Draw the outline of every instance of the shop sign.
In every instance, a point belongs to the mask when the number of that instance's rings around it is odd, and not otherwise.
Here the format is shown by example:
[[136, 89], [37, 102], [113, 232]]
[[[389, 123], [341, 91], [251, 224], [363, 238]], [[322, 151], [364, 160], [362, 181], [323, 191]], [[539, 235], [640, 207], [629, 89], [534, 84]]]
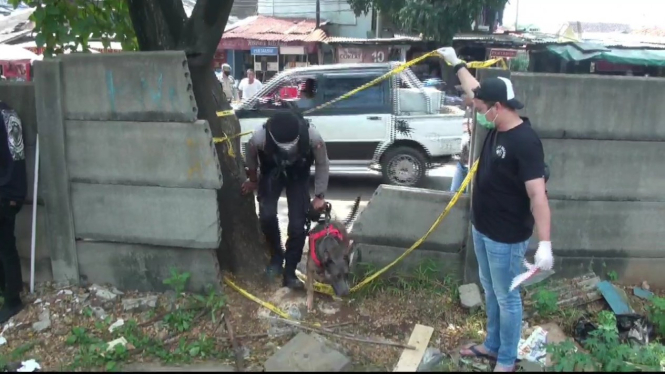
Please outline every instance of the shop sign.
[[8, 80], [13, 81], [30, 81], [30, 60], [19, 60], [17, 61], [0, 61], [0, 65], [2, 68], [2, 73]]
[[257, 40], [238, 38], [222, 38], [218, 46], [218, 49], [227, 50], [251, 50], [252, 47], [258, 47], [303, 46], [308, 54], [316, 53], [317, 47], [317, 42], [305, 42], [299, 41], [281, 42]]
[[500, 58], [515, 58], [518, 54], [518, 50], [512, 49], [500, 49], [492, 48], [494, 49], [490, 49], [489, 59]]
[[263, 47], [251, 47], [250, 50], [251, 55], [256, 56], [276, 56], [279, 54], [278, 49], [278, 47], [270, 46], [267, 46]]
[[337, 50], [338, 63], [376, 63], [387, 62], [389, 57], [389, 47], [377, 46], [347, 47], [343, 47], [339, 46]]

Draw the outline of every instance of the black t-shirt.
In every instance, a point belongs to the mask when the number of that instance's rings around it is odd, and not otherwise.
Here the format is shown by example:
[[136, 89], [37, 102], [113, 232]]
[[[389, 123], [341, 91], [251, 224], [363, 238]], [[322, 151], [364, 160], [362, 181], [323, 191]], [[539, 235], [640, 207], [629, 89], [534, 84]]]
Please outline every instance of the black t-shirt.
[[527, 118], [522, 118], [523, 123], [514, 128], [504, 132], [491, 130], [484, 141], [480, 156], [472, 197], [472, 221], [476, 230], [497, 242], [510, 244], [524, 241], [530, 238], [533, 232], [534, 222], [526, 187], [524, 182], [543, 177], [545, 172], [544, 154], [542, 144]]
[[21, 201], [25, 200], [27, 193], [27, 179], [25, 155], [25, 146], [23, 142], [23, 131], [21, 122], [16, 112], [5, 103], [0, 101], [0, 141], [0, 199], [8, 199], [17, 201]]

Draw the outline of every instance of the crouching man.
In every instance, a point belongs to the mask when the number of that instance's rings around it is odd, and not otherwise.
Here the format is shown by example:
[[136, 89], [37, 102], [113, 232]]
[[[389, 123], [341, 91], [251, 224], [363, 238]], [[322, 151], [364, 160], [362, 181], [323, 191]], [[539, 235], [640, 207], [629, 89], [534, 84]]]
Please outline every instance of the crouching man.
[[[271, 260], [267, 270], [268, 275], [273, 277], [282, 274], [282, 265], [285, 261], [283, 276], [283, 285], [292, 289], [303, 288], [295, 273], [297, 265], [301, 259], [307, 233], [307, 215], [310, 205], [309, 182], [311, 165], [315, 164], [315, 197], [311, 204], [314, 209], [322, 210], [325, 204], [324, 195], [327, 189], [329, 174], [329, 162], [324, 141], [316, 129], [310, 127], [307, 121], [299, 114], [293, 111], [284, 111], [276, 114], [267, 121], [263, 127], [255, 131], [247, 145], [246, 154], [246, 166], [248, 170], [248, 178], [242, 186], [243, 193], [249, 193], [257, 190], [257, 197], [261, 227], [271, 251]], [[282, 248], [277, 216], [278, 199], [285, 189], [288, 208], [288, 235], [285, 252]]]

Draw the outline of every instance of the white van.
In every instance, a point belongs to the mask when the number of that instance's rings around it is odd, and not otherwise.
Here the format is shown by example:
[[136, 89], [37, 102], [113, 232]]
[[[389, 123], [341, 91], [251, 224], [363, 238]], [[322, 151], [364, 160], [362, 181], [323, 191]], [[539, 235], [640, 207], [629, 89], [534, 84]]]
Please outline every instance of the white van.
[[[455, 114], [442, 114], [444, 93], [433, 88], [425, 88], [410, 70], [406, 69], [400, 73], [335, 104], [305, 115], [306, 119], [317, 129], [325, 140], [332, 172], [345, 172], [371, 169], [382, 172], [384, 183], [406, 186], [417, 186], [422, 182], [427, 170], [449, 161], [452, 156], [461, 152], [463, 133], [463, 111], [455, 110]], [[399, 63], [384, 63], [320, 65], [287, 70], [274, 77], [253, 97], [247, 98], [235, 109], [243, 132], [259, 129], [274, 112], [287, 108], [275, 106], [269, 99], [279, 95], [281, 100], [297, 99], [298, 88], [307, 78], [316, 80], [316, 94], [311, 107], [328, 102], [393, 70]], [[251, 135], [241, 137], [243, 155], [245, 146]]]

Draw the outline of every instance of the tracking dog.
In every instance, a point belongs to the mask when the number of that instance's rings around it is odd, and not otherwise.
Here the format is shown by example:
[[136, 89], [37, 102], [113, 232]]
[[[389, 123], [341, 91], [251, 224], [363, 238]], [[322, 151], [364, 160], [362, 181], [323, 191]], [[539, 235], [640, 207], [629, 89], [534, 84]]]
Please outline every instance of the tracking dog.
[[347, 296], [350, 292], [348, 278], [350, 263], [349, 257], [352, 243], [352, 239], [348, 231], [349, 226], [354, 220], [358, 212], [361, 197], [358, 196], [349, 215], [344, 223], [330, 218], [331, 205], [326, 203], [324, 218], [321, 220], [321, 213], [310, 208], [309, 219], [318, 223], [309, 233], [309, 249], [306, 270], [307, 307], [309, 312], [313, 310], [314, 292], [314, 281], [331, 285], [337, 296]]

